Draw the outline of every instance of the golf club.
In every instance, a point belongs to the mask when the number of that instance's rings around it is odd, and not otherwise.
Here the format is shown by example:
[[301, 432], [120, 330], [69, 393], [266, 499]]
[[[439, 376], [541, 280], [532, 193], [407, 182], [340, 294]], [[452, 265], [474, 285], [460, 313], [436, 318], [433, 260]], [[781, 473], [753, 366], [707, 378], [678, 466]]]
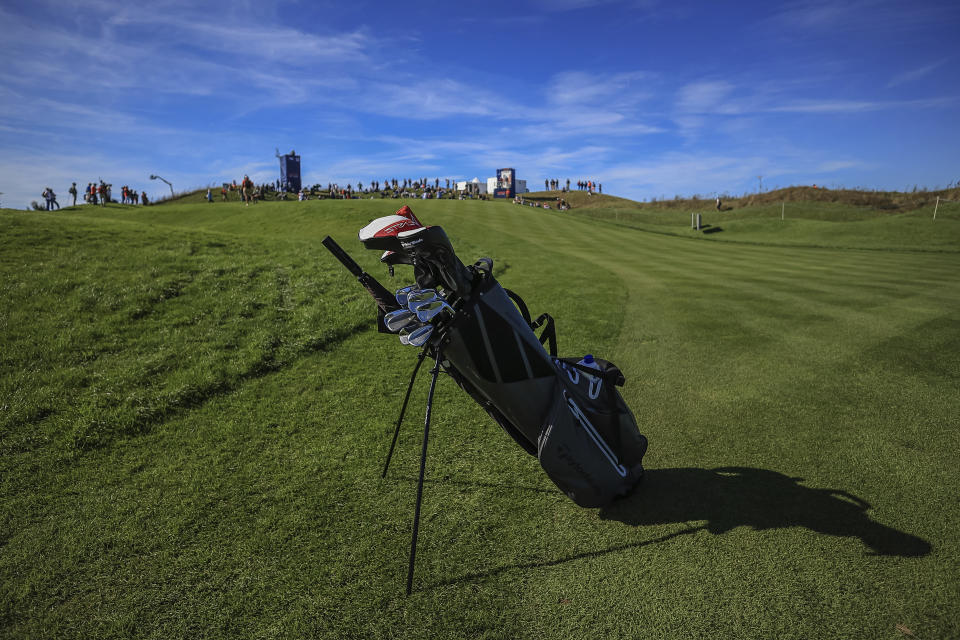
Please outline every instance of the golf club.
[[409, 285], [396, 291], [396, 299], [399, 304], [403, 307], [407, 307], [407, 296], [419, 290], [416, 285]]
[[432, 301], [420, 304], [416, 308], [416, 317], [421, 322], [429, 322], [438, 315], [444, 312], [449, 312], [451, 316], [455, 313], [453, 307], [443, 300], [437, 299]]
[[409, 334], [408, 343], [410, 346], [419, 347], [424, 345], [429, 339], [434, 331], [434, 326], [427, 324], [415, 329]]
[[387, 313], [384, 317], [384, 324], [388, 330], [395, 333], [411, 324], [417, 323], [417, 317], [415, 313], [407, 309], [403, 309]]
[[438, 295], [434, 289], [426, 289], [410, 293], [407, 297], [407, 307], [412, 311], [416, 311], [417, 307], [423, 304], [431, 302], [437, 299]]
[[411, 344], [410, 341], [414, 333], [425, 327], [432, 326], [417, 323], [412, 323], [399, 330], [399, 337], [401, 344]]

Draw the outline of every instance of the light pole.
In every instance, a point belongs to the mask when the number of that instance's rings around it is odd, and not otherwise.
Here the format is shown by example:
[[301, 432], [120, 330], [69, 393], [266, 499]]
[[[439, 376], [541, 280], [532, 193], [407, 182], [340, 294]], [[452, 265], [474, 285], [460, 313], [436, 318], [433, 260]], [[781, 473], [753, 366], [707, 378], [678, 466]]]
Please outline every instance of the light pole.
[[174, 195], [174, 191], [171, 183], [163, 178], [157, 175], [150, 175], [150, 179], [153, 180], [158, 179], [167, 184], [170, 188], [172, 198]]

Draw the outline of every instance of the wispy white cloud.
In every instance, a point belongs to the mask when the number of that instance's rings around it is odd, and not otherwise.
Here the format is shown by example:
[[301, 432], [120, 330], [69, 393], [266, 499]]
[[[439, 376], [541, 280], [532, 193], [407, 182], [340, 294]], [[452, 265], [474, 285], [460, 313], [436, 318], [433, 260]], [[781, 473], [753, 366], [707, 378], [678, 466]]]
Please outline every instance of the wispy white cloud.
[[623, 11], [637, 10], [650, 11], [660, 8], [663, 4], [660, 0], [533, 0], [533, 4], [542, 10], [557, 13], [599, 7], [605, 5], [619, 5]]
[[548, 101], [559, 105], [588, 104], [604, 101], [608, 104], [612, 102], [618, 104], [635, 104], [650, 98], [652, 94], [643, 87], [641, 83], [652, 78], [652, 73], [641, 71], [614, 73], [601, 73], [577, 71], [567, 71], [555, 75], [547, 86], [546, 93]]
[[534, 4], [543, 10], [553, 12], [561, 12], [587, 8], [618, 2], [619, 0], [534, 0]]
[[530, 142], [540, 142], [570, 138], [587, 138], [599, 140], [615, 137], [621, 138], [662, 133], [664, 128], [646, 111], [655, 95], [648, 85], [656, 80], [655, 74], [645, 71], [632, 71], [612, 73], [573, 71], [565, 71], [552, 76], [543, 90], [547, 103], [544, 107], [528, 107], [518, 112], [521, 124], [514, 129], [517, 135]]
[[622, 114], [607, 112], [566, 112], [529, 124], [523, 124], [510, 130], [518, 138], [531, 143], [538, 143], [563, 140], [568, 138], [581, 139], [585, 138], [606, 141], [614, 139], [622, 140], [662, 133], [666, 130], [658, 126], [632, 120]]
[[377, 84], [361, 91], [359, 95], [349, 96], [354, 106], [368, 112], [416, 120], [432, 119], [460, 115], [499, 118], [512, 117], [526, 109], [491, 91], [476, 87], [451, 78], [436, 78], [428, 80], [411, 78], [407, 83], [390, 82]]
[[860, 161], [839, 160], [835, 161], [824, 162], [816, 167], [815, 172], [822, 173], [833, 173], [844, 170], [867, 166], [869, 164], [861, 161]]
[[700, 192], [709, 193], [730, 189], [732, 185], [740, 185], [745, 178], [769, 166], [769, 159], [762, 157], [753, 157], [706, 155], [690, 153], [668, 153], [639, 163], [617, 163], [604, 168], [601, 173], [606, 179], [630, 185], [630, 191], [641, 191], [651, 188], [664, 190], [664, 194]]
[[892, 77], [886, 86], [887, 89], [914, 82], [931, 74], [946, 63], [949, 60], [945, 58], [936, 62], [902, 72]]
[[763, 176], [764, 184], [769, 185], [779, 179], [797, 180], [801, 183], [822, 182], [826, 178], [837, 178], [852, 169], [870, 167], [869, 163], [854, 158], [836, 159], [825, 159], [820, 151], [801, 148], [785, 148], [769, 154], [705, 154], [693, 152], [669, 152], [638, 162], [616, 162], [598, 167], [595, 174], [603, 179], [612, 192], [638, 198], [650, 193], [659, 198], [669, 198], [679, 194], [712, 196], [716, 194], [738, 194], [754, 190], [758, 185], [757, 176]]
[[18, 66], [0, 72], [0, 79], [14, 86], [46, 87], [49, 93], [58, 89], [75, 95], [101, 95], [107, 91], [143, 90], [189, 96], [241, 95], [250, 100], [250, 88], [257, 88], [257, 95], [269, 94], [271, 104], [301, 102], [335, 82], [342, 87], [350, 84], [350, 74], [372, 65], [371, 52], [377, 45], [376, 40], [359, 29], [324, 35], [287, 27], [226, 21], [222, 16], [213, 22], [207, 14], [192, 16], [186, 6], [136, 6], [97, 2], [83, 8], [96, 11], [100, 29], [75, 31], [61, 23], [48, 23], [7, 12], [0, 12], [8, 32], [0, 43], [0, 55], [18, 61]]
[[809, 1], [787, 3], [781, 6], [780, 10], [773, 15], [772, 19], [786, 29], [826, 31], [845, 27], [858, 10], [854, 3], [841, 3], [819, 0], [807, 0]]
[[722, 80], [709, 80], [690, 83], [682, 87], [678, 92], [677, 107], [681, 113], [721, 113], [739, 110], [732, 109], [726, 99], [733, 93], [736, 88], [733, 84]]
[[892, 100], [888, 101], [876, 100], [798, 100], [784, 104], [767, 107], [765, 111], [776, 113], [815, 113], [826, 114], [861, 113], [885, 110], [902, 109], [928, 109], [948, 107], [957, 104], [960, 98], [954, 97], [907, 100]]
[[904, 3], [897, 0], [853, 0], [846, 2], [836, 2], [832, 0], [801, 0], [779, 4], [769, 16], [758, 23], [759, 30], [774, 30], [783, 37], [806, 35], [828, 36], [832, 34], [856, 32], [871, 32], [875, 34], [890, 32], [901, 32], [906, 29], [919, 27], [955, 17], [955, 8], [948, 3]]
[[163, 26], [165, 45], [187, 44], [194, 48], [225, 53], [243, 60], [257, 58], [267, 61], [303, 67], [326, 62], [346, 63], [355, 66], [369, 63], [368, 49], [374, 44], [374, 38], [360, 30], [324, 35], [292, 28], [265, 24], [256, 25], [185, 19], [181, 16], [138, 6], [125, 8], [106, 22], [115, 32], [131, 25], [139, 25], [154, 29]]

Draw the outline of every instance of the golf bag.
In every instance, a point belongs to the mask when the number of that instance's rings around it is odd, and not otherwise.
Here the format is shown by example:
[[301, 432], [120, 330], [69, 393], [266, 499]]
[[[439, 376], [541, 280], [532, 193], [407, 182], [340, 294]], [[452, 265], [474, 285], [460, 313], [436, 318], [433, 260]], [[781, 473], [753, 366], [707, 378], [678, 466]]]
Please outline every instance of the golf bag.
[[[609, 362], [596, 360], [597, 369], [578, 364], [578, 358], [559, 359], [547, 352], [533, 330], [541, 325], [531, 321], [521, 298], [506, 290], [490, 275], [489, 262], [475, 264], [478, 276], [471, 297], [465, 301], [450, 324], [443, 349], [443, 369], [525, 450], [536, 457], [551, 480], [581, 507], [599, 507], [630, 491], [643, 475], [642, 459], [647, 447], [646, 438], [640, 434], [631, 412], [615, 387], [624, 383], [622, 372]], [[555, 347], [555, 332], [552, 317], [540, 318], [544, 325], [544, 341]]]
[[[442, 227], [424, 227], [406, 205], [394, 215], [375, 220], [360, 231], [360, 240], [367, 248], [386, 250], [380, 260], [391, 267], [400, 264], [413, 265], [416, 284], [397, 291], [396, 302], [383, 297], [384, 288], [371, 289], [369, 276], [340, 258], [379, 302], [378, 330], [399, 331], [401, 342], [428, 349], [442, 368], [465, 391], [529, 454], [536, 456], [550, 479], [580, 507], [599, 507], [630, 491], [641, 480], [647, 443], [617, 388], [625, 383], [618, 367], [601, 359], [557, 358], [555, 325], [547, 313], [533, 321], [522, 298], [502, 287], [492, 274], [493, 261], [485, 257], [468, 268], [458, 259]], [[343, 251], [328, 237], [323, 243], [336, 254]], [[539, 338], [534, 331], [543, 328]]]

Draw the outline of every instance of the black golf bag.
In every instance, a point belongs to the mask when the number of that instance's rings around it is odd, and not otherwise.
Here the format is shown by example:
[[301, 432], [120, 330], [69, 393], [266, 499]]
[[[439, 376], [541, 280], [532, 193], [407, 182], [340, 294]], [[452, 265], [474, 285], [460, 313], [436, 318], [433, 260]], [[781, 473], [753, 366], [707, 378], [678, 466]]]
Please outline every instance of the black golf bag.
[[[408, 293], [398, 292], [396, 303], [385, 299], [385, 289], [371, 290], [369, 276], [348, 265], [379, 303], [378, 329], [400, 332], [402, 342], [426, 348], [442, 367], [524, 450], [536, 457], [552, 481], [581, 507], [599, 507], [630, 491], [642, 477], [647, 441], [639, 432], [634, 417], [616, 388], [624, 384], [624, 376], [614, 364], [598, 359], [586, 364], [579, 358], [557, 358], [555, 324], [547, 313], [533, 321], [521, 298], [502, 287], [492, 274], [492, 260], [484, 258], [468, 268], [458, 259], [441, 227], [424, 227], [406, 206], [393, 215], [376, 220], [360, 231], [360, 239], [367, 248], [386, 250], [381, 259], [386, 265], [412, 264], [419, 291], [437, 292], [429, 304], [414, 311], [413, 299], [405, 310]], [[328, 237], [323, 243], [333, 251], [336, 244]], [[533, 330], [543, 328], [539, 339]]]
[[[640, 433], [631, 412], [615, 387], [624, 383], [622, 372], [609, 362], [596, 360], [597, 369], [577, 364], [578, 358], [559, 359], [546, 351], [532, 329], [538, 325], [531, 320], [521, 299], [503, 288], [485, 268], [477, 268], [472, 295], [461, 304], [444, 337], [442, 366], [447, 373], [527, 452], [536, 456], [551, 480], [581, 507], [599, 507], [628, 492], [643, 476], [642, 459], [648, 443]], [[556, 345], [552, 319], [546, 316], [545, 342]]]

